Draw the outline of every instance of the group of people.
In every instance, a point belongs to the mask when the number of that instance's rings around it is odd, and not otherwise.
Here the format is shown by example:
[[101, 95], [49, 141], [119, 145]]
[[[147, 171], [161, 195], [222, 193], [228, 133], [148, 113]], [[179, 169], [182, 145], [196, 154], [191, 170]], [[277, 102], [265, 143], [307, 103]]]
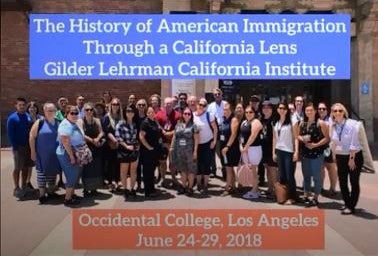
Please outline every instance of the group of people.
[[[81, 178], [85, 196], [95, 195], [105, 184], [111, 191], [124, 193], [125, 199], [136, 197], [138, 192], [143, 191], [146, 198], [159, 196], [154, 185], [170, 186], [175, 185], [178, 194], [194, 195], [194, 187], [203, 196], [209, 196], [209, 178], [217, 171], [216, 154], [220, 158], [222, 175], [226, 182], [222, 196], [238, 193], [236, 168], [242, 163], [247, 164], [253, 177], [250, 191], [242, 194], [242, 198], [258, 200], [260, 196], [260, 186], [265, 186], [265, 175], [267, 179], [267, 197], [275, 200], [275, 183], [287, 184], [290, 198], [284, 204], [291, 204], [301, 201], [308, 207], [319, 205], [319, 196], [322, 192], [326, 168], [330, 182], [330, 193], [335, 194], [338, 179], [345, 206], [341, 209], [343, 214], [353, 214], [359, 197], [359, 180], [363, 159], [358, 137], [359, 123], [349, 118], [347, 109], [340, 103], [334, 103], [330, 109], [325, 103], [304, 103], [303, 97], [297, 96], [293, 103], [281, 102], [275, 105], [267, 99], [261, 102], [259, 96], [253, 94], [248, 105], [239, 103], [234, 106], [223, 100], [222, 91], [217, 88], [213, 90], [214, 101], [208, 105], [207, 99], [181, 93], [177, 96], [165, 98], [162, 103], [159, 95], [153, 95], [147, 100], [130, 95], [124, 107], [119, 98], [113, 97], [108, 90], [103, 93], [102, 101], [95, 104], [86, 101], [82, 95], [76, 98], [76, 105], [70, 105], [65, 97], [58, 98], [57, 105], [49, 102], [43, 105], [43, 115], [39, 113], [37, 104], [18, 97], [16, 101], [16, 111], [9, 116], [7, 123], [7, 131], [13, 150], [15, 167], [13, 174], [15, 196], [21, 198], [32, 188], [30, 181], [32, 167], [36, 165], [40, 204], [44, 204], [53, 195], [57, 184], [63, 185], [62, 172], [65, 178], [64, 184], [66, 191], [64, 204], [68, 206], [80, 203], [75, 194], [75, 190]], [[295, 173], [297, 160], [302, 162], [304, 196], [301, 200], [298, 195]], [[167, 170], [171, 171], [171, 179], [167, 179]]]

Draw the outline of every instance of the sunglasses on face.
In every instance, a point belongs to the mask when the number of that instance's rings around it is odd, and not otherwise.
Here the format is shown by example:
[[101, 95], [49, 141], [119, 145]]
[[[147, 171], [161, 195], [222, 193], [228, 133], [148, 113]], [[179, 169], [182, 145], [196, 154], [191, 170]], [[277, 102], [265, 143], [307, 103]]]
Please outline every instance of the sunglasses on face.
[[189, 112], [184, 112], [183, 115], [186, 116], [191, 116], [191, 113]]
[[202, 107], [206, 107], [208, 105], [200, 103], [198, 105]]
[[326, 108], [318, 108], [319, 111], [326, 111]]
[[110, 104], [113, 106], [119, 106], [121, 104], [115, 103]]
[[337, 109], [333, 110], [333, 113], [343, 113], [343, 110], [341, 109]]
[[139, 107], [143, 107], [147, 105], [144, 104], [138, 104]]
[[216, 96], [215, 97], [222, 95], [219, 93], [217, 93], [212, 95]]
[[280, 107], [277, 109], [282, 110], [288, 110], [284, 107]]
[[69, 112], [70, 115], [77, 116], [79, 113], [80, 112]]
[[93, 108], [89, 108], [84, 110], [87, 112], [93, 112], [94, 109]]

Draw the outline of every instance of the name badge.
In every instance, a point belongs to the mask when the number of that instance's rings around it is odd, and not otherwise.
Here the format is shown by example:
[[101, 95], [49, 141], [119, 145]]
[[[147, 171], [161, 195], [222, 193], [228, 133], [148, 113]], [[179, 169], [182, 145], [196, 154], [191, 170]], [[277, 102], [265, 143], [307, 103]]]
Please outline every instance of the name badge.
[[220, 141], [225, 141], [225, 136], [224, 135], [220, 135]]
[[180, 139], [179, 141], [179, 145], [182, 146], [186, 146], [186, 140], [184, 139]]

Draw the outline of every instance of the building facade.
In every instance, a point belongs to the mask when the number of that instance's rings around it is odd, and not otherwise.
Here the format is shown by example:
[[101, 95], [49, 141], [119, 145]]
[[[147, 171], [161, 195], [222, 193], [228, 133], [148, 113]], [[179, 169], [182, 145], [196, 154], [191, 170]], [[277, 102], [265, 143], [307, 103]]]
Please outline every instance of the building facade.
[[[308, 100], [331, 102], [341, 101], [347, 105], [353, 116], [364, 120], [369, 141], [378, 141], [378, 0], [372, 0], [142, 0], [80, 0], [76, 1], [66, 0], [1, 0], [1, 98], [2, 106], [0, 110], [3, 136], [5, 120], [9, 112], [13, 110], [13, 105], [15, 97], [24, 97], [28, 100], [34, 100], [40, 103], [48, 101], [54, 101], [61, 96], [67, 96], [70, 101], [74, 103], [76, 96], [82, 94], [89, 100], [95, 102], [99, 101], [104, 90], [109, 90], [120, 99], [125, 101], [131, 93], [135, 94], [138, 98], [157, 93], [164, 97], [183, 90], [201, 97], [219, 86], [225, 89], [226, 95], [231, 100], [242, 100], [253, 94], [258, 94], [263, 97], [267, 96], [291, 99], [297, 95], [304, 95]], [[91, 13], [96, 12], [107, 13], [168, 13], [172, 12], [191, 13], [345, 13], [351, 14], [351, 80], [292, 81], [288, 80], [269, 81], [265, 80], [236, 80], [232, 81], [214, 80], [136, 80], [56, 81], [30, 80], [28, 66], [29, 62], [28, 41], [28, 15], [30, 13]], [[5, 142], [2, 135], [2, 145]]]

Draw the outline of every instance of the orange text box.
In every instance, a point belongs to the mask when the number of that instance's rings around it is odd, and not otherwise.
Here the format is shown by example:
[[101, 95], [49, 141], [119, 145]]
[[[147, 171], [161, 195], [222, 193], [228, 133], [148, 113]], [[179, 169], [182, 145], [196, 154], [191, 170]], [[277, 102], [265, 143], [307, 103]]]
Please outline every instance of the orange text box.
[[324, 249], [324, 210], [241, 210], [221, 209], [201, 210], [187, 209], [171, 210], [167, 209], [105, 210], [73, 210], [73, 249], [80, 249], [207, 249], [244, 249]]

